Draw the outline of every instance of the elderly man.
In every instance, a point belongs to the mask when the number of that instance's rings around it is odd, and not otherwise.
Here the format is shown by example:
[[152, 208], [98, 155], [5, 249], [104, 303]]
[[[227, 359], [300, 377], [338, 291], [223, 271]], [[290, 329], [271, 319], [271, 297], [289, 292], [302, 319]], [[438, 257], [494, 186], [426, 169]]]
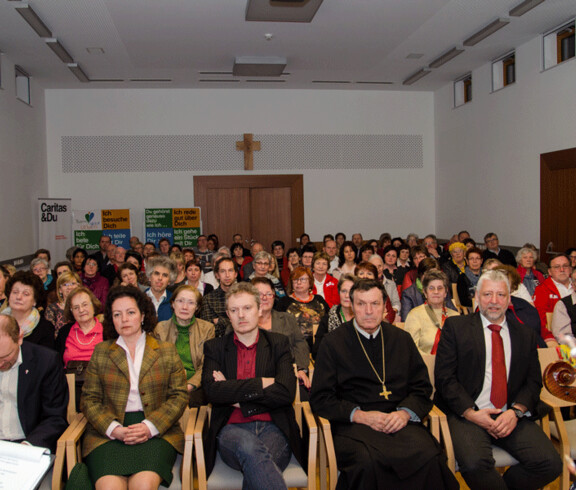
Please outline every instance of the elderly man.
[[150, 287], [145, 291], [147, 295], [151, 300], [156, 310], [158, 321], [170, 320], [172, 317], [172, 310], [169, 302], [172, 293], [167, 289], [169, 284], [175, 280], [177, 272], [175, 263], [167, 257], [160, 255], [155, 257], [151, 257], [147, 262], [146, 274], [150, 282]]
[[[444, 324], [437, 351], [435, 369], [436, 403], [447, 415], [456, 458], [463, 478], [471, 489], [534, 489], [542, 487], [556, 478], [562, 470], [562, 463], [551, 442], [534, 422], [542, 384], [535, 332], [518, 322], [513, 314], [507, 314], [510, 300], [510, 289], [507, 274], [493, 269], [484, 273], [478, 282], [476, 295], [479, 311], [473, 315], [450, 317]], [[520, 462], [510, 467], [502, 477], [494, 467], [492, 445], [500, 446]]]
[[260, 297], [258, 289], [249, 283], [242, 282], [232, 286], [226, 294], [226, 308], [234, 330], [223, 337], [207, 341], [204, 348], [205, 354], [202, 381], [208, 401], [213, 404], [210, 426], [206, 444], [206, 457], [207, 475], [213, 470], [217, 449], [226, 465], [243, 472], [243, 488], [272, 490], [287, 489], [282, 473], [288, 464], [293, 453], [302, 464], [301, 438], [292, 405], [296, 384], [288, 336], [258, 328]]
[[[251, 276], [254, 271], [254, 267], [253, 260], [244, 264], [242, 268], [242, 273], [243, 273], [242, 277], [247, 278]], [[262, 244], [258, 242], [253, 242], [251, 249], [251, 257], [255, 257], [258, 253], [264, 251], [264, 248]]]
[[485, 235], [484, 240], [486, 248], [483, 253], [483, 257], [484, 261], [490, 258], [498, 259], [501, 263], [515, 267], [517, 267], [517, 263], [514, 256], [509, 250], [503, 249], [499, 247], [499, 241], [498, 236], [494, 233], [490, 232]]
[[410, 335], [402, 330], [382, 321], [386, 296], [383, 285], [379, 281], [362, 279], [351, 288], [350, 295], [355, 317], [324, 338], [316, 360], [310, 403], [315, 413], [330, 420], [340, 475], [337, 488], [375, 490], [381, 488], [401, 489], [458, 488], [458, 483], [445, 464], [446, 458], [429, 432], [421, 423], [432, 407], [431, 395], [432, 391], [427, 369]]
[[14, 317], [0, 314], [0, 440], [22, 442], [54, 450], [58, 439], [67, 426], [66, 413], [68, 402], [68, 389], [61, 362], [56, 352], [30, 342], [23, 342], [23, 335]]
[[557, 345], [554, 337], [547, 327], [547, 313], [552, 313], [557, 302], [561, 299], [568, 297], [574, 292], [574, 288], [571, 278], [572, 269], [569, 257], [565, 253], [552, 258], [549, 263], [549, 277], [541, 284], [536, 287], [534, 295], [534, 305], [538, 311], [541, 323], [541, 335], [549, 347]]
[[232, 285], [236, 282], [238, 273], [235, 261], [229, 257], [223, 257], [215, 262], [214, 269], [215, 276], [219, 283], [219, 287], [207, 294], [203, 297], [202, 306], [199, 316], [202, 319], [210, 322], [215, 325], [215, 336], [220, 337], [224, 335], [230, 323], [226, 310], [225, 296]]

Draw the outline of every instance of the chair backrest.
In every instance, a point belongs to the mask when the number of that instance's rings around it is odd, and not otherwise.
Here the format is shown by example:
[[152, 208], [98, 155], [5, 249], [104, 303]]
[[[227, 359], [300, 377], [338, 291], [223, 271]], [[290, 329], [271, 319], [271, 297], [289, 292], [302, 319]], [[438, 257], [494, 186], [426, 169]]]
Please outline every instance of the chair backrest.
[[456, 283], [452, 283], [451, 285], [452, 289], [452, 300], [454, 304], [457, 308], [461, 308], [462, 305], [461, 304], [459, 298], [457, 289], [457, 285]]
[[547, 323], [546, 324], [546, 328], [550, 331], [552, 331], [552, 324], [553, 316], [553, 312], [547, 312], [546, 315], [546, 319]]
[[422, 352], [420, 352], [421, 355], [427, 367], [429, 376], [433, 389], [432, 396], [434, 395], [435, 391], [434, 377], [434, 373], [435, 361], [436, 357], [435, 355]]

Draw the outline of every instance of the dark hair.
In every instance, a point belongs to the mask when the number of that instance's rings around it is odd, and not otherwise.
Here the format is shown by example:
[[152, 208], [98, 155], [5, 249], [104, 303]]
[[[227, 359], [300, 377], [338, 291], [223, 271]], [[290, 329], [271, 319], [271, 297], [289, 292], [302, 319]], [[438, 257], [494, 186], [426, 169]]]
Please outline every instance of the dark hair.
[[399, 256], [400, 251], [403, 250], [409, 250], [410, 252], [410, 246], [406, 244], [408, 243], [403, 242], [397, 249], [398, 254]]
[[114, 326], [112, 315], [112, 305], [118, 299], [126, 297], [134, 299], [140, 312], [144, 315], [144, 320], [142, 324], [142, 330], [147, 333], [152, 332], [157, 324], [157, 316], [156, 311], [152, 302], [148, 296], [137, 288], [126, 286], [118, 286], [110, 289], [106, 302], [104, 313], [103, 332], [105, 340], [113, 339], [117, 339], [119, 336]]
[[244, 249], [244, 248], [242, 243], [241, 243], [236, 242], [231, 245], [230, 250], [231, 254], [234, 255], [234, 251], [237, 249], [243, 250], [242, 251], [243, 253]]
[[403, 244], [405, 244], [405, 242], [403, 238], [401, 237], [395, 237], [391, 239], [391, 244], [394, 244], [395, 241], [400, 241], [400, 245], [396, 247], [397, 249]]
[[220, 266], [223, 262], [228, 261], [232, 263], [237, 274], [238, 272], [238, 265], [236, 261], [232, 258], [228, 256], [223, 256], [217, 260], [214, 266], [214, 271], [215, 273], [219, 273]]
[[[570, 256], [571, 253], [576, 251], [576, 248], [572, 247], [570, 248], [569, 248], [565, 251], [565, 255]], [[526, 243], [525, 246], [527, 245]]]
[[149, 241], [145, 243], [144, 246], [148, 245], [152, 245], [154, 248], [155, 249], [156, 249], [156, 245], [152, 242]]
[[414, 257], [417, 253], [421, 253], [425, 255], [426, 257], [430, 257], [430, 254], [426, 247], [422, 245], [416, 245], [411, 248], [410, 255], [413, 260], [415, 258]]
[[47, 249], [42, 248], [37, 250], [36, 251], [33, 256], [33, 258], [37, 258], [40, 254], [46, 254], [49, 262], [51, 261], [51, 255], [49, 250]]
[[295, 247], [293, 247], [289, 249], [288, 250], [286, 253], [286, 257], [289, 257], [289, 255], [295, 252], [299, 257], [301, 256], [301, 252], [299, 248]]
[[57, 270], [61, 267], [65, 266], [68, 267], [71, 272], [75, 272], [74, 269], [74, 268], [71, 262], [67, 260], [63, 261], [57, 262], [53, 269], [55, 277], [57, 274]]
[[101, 311], [101, 303], [90, 289], [84, 286], [79, 286], [70, 292], [66, 300], [64, 311], [64, 317], [66, 321], [71, 322], [75, 321], [72, 311], [71, 300], [77, 295], [83, 293], [88, 295], [93, 306], [94, 312], [94, 316], [98, 315]]
[[120, 281], [122, 281], [121, 274], [123, 271], [127, 269], [133, 271], [136, 275], [138, 278], [139, 271], [137, 267], [133, 264], [128, 262], [125, 262], [118, 267], [117, 276]]
[[482, 252], [479, 248], [475, 247], [468, 249], [465, 254], [466, 259], [468, 259], [469, 255], [473, 253], [479, 254], [481, 258], [483, 257], [483, 253]]
[[340, 248], [338, 256], [339, 258], [339, 267], [343, 266], [345, 262], [344, 252], [347, 246], [348, 247], [352, 248], [352, 249], [354, 253], [354, 262], [357, 263], [357, 254], [358, 250], [355, 244], [351, 241], [346, 241], [344, 242], [343, 242]]
[[392, 245], [388, 245], [383, 249], [382, 256], [385, 257], [387, 253], [391, 252], [389, 251], [394, 251], [398, 257], [398, 250]]
[[315, 245], [310, 242], [303, 246], [302, 248], [302, 255], [306, 252], [311, 252], [314, 254], [318, 251]]
[[271, 292], [275, 292], [275, 290], [274, 286], [272, 282], [269, 278], [259, 276], [261, 277], [254, 277], [250, 282], [255, 286], [258, 284], [262, 284], [268, 286], [273, 291]]
[[498, 238], [496, 234], [492, 232], [487, 233], [484, 237], [484, 241], [485, 243], [487, 239], [494, 236], [497, 238]]
[[368, 243], [366, 243], [360, 247], [359, 256], [360, 254], [360, 259], [362, 258], [362, 254], [366, 251], [369, 250], [373, 252], [371, 253], [376, 253], [374, 250], [373, 246]]
[[182, 252], [182, 248], [180, 244], [175, 243], [173, 244], [172, 244], [170, 248], [170, 252], [172, 253], [176, 252], [174, 250], [175, 248], [178, 252]]
[[272, 242], [271, 246], [272, 250], [277, 246], [281, 246], [284, 250], [285, 248], [285, 244], [283, 241], [279, 240], [276, 240]]
[[384, 287], [383, 283], [377, 280], [369, 279], [360, 279], [355, 282], [350, 291], [350, 299], [353, 304], [354, 299], [354, 295], [356, 291], [369, 291], [375, 288], [380, 290], [383, 298], [384, 304], [388, 297]]
[[97, 263], [97, 273], [101, 272], [101, 263], [95, 256], [91, 255], [87, 255], [84, 259], [81, 266], [81, 271], [84, 275], [85, 271], [85, 267], [88, 260], [91, 260]]
[[300, 240], [301, 242], [302, 238], [307, 237], [310, 242], [310, 237], [307, 233], [303, 233], [302, 235], [301, 233]]
[[467, 244], [472, 243], [474, 248], [475, 246], [476, 248], [476, 244], [477, 245], [475, 240], [471, 238], [467, 238], [462, 241], [462, 243], [465, 245], [469, 245]]
[[215, 246], [215, 250], [218, 250], [219, 246], [219, 239], [217, 235], [215, 234], [210, 234], [207, 238], [208, 240], [212, 240], [214, 242]]
[[332, 234], [328, 233], [329, 234], [325, 234], [323, 238], [323, 243], [324, 243], [328, 240], [334, 240], [334, 236]]
[[86, 250], [82, 248], [78, 247], [73, 251], [72, 255], [72, 259], [73, 259], [80, 253], [84, 254], [85, 259], [87, 256], [88, 258], [88, 254]]
[[185, 267], [185, 272], [190, 266], [194, 266], [198, 267], [202, 272], [202, 268], [198, 259], [196, 258], [195, 258], [186, 262]]
[[339, 236], [342, 236], [346, 241], [346, 236], [343, 232], [339, 232], [338, 233], [337, 232], [335, 236], [336, 240]]
[[360, 262], [355, 268], [354, 271], [354, 275], [357, 276], [361, 270], [366, 270], [373, 274], [374, 278], [378, 280], [378, 271], [376, 266], [372, 263], [367, 261], [362, 261], [364, 262]]
[[132, 250], [128, 250], [125, 255], [125, 262], [129, 257], [133, 257], [134, 258], [138, 261], [139, 265], [138, 268], [140, 269], [142, 268], [143, 260], [142, 256], [139, 253]]
[[13, 286], [18, 282], [24, 285], [32, 287], [33, 290], [36, 307], [40, 307], [44, 306], [45, 298], [45, 290], [41, 279], [31, 271], [16, 271], [8, 280], [5, 287], [5, 296], [9, 299]]
[[563, 257], [567, 259], [570, 266], [571, 266], [571, 260], [569, 256], [567, 254], [563, 253], [561, 254], [557, 254], [556, 256], [552, 256], [549, 261], [549, 266], [552, 267], [552, 261], [557, 259], [561, 257]]
[[2, 265], [0, 265], [0, 274], [2, 274], [5, 279], [8, 280], [10, 277], [10, 273], [7, 268]]
[[417, 277], [422, 278], [424, 274], [428, 271], [432, 269], [439, 269], [440, 267], [438, 263], [434, 258], [428, 257], [427, 257], [420, 262], [417, 269]]
[[165, 238], [161, 238], [158, 242], [158, 245], [160, 245], [160, 243], [167, 242], [170, 246], [171, 244], [171, 243], [169, 239], [164, 237]]

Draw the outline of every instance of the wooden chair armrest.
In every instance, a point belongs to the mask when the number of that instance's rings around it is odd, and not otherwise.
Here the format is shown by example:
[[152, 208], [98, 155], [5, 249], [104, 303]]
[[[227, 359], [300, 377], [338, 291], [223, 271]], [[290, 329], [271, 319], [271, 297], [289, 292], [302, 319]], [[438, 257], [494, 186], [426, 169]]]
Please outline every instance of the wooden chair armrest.
[[544, 388], [541, 393], [541, 401], [553, 408], [558, 407], [558, 408], [567, 407], [571, 407], [575, 405], [573, 402], [566, 401], [554, 396], [550, 393]]
[[52, 489], [56, 490], [60, 490], [64, 488], [63, 476], [64, 474], [64, 467], [66, 460], [66, 441], [74, 431], [79, 419], [79, 418], [75, 416], [68, 427], [63, 433], [58, 440], [53, 468], [52, 479]]
[[83, 414], [80, 413], [76, 415], [75, 421], [71, 426], [70, 430], [65, 432], [66, 436], [65, 440], [67, 473], [69, 477], [72, 470], [76, 463], [80, 462], [81, 460], [80, 439], [86, 428], [87, 424], [87, 420]]
[[320, 442], [320, 478], [321, 488], [323, 489], [327, 488], [326, 481], [326, 467], [328, 468], [329, 486], [329, 490], [334, 490], [336, 487], [338, 475], [338, 471], [334, 445], [331, 430], [330, 422], [326, 419], [318, 416], [317, 418], [320, 431], [322, 436]]
[[430, 411], [428, 415], [430, 424], [430, 431], [435, 439], [441, 444], [441, 438], [440, 421], [443, 417], [446, 421], [446, 417], [444, 413], [434, 405]]
[[189, 413], [184, 432], [184, 437], [185, 441], [182, 462], [181, 474], [182, 490], [192, 490], [193, 486], [193, 463], [192, 465], [193, 453], [194, 431], [199, 408], [188, 408], [186, 409]]
[[308, 489], [312, 490], [316, 488], [316, 473], [318, 457], [318, 429], [316, 421], [311, 409], [309, 402], [302, 402], [302, 408], [303, 418], [308, 428], [309, 439], [308, 456], [308, 466], [307, 470], [308, 480]]
[[439, 408], [434, 405], [431, 411], [431, 414], [433, 412], [438, 421], [440, 430], [440, 439], [438, 439], [441, 444], [443, 444], [447, 457], [447, 464], [450, 470], [455, 474], [456, 472], [456, 463], [453, 445], [449, 428], [447, 420], [447, 416]]
[[194, 446], [194, 451], [197, 467], [197, 474], [199, 490], [206, 490], [207, 486], [207, 480], [205, 460], [205, 456], [203, 446], [203, 435], [208, 430], [209, 420], [208, 415], [209, 409], [208, 405], [200, 407], [194, 428], [193, 436]]

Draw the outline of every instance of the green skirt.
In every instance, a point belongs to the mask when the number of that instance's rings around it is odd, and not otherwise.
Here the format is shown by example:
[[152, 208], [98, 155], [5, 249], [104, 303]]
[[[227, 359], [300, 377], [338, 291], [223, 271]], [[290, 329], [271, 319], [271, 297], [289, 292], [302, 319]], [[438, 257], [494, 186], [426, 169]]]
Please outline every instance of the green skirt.
[[[172, 469], [177, 456], [177, 450], [166, 441], [158, 437], [153, 437], [144, 443], [135, 445], [125, 445], [122, 441], [112, 440], [94, 449], [86, 458], [91, 480], [95, 483], [100, 477], [108, 475], [129, 476], [142, 471], [152, 471], [161, 476], [163, 486], [169, 487], [172, 480]], [[143, 412], [127, 412], [125, 416], [124, 426], [127, 426], [141, 422], [145, 418]]]

